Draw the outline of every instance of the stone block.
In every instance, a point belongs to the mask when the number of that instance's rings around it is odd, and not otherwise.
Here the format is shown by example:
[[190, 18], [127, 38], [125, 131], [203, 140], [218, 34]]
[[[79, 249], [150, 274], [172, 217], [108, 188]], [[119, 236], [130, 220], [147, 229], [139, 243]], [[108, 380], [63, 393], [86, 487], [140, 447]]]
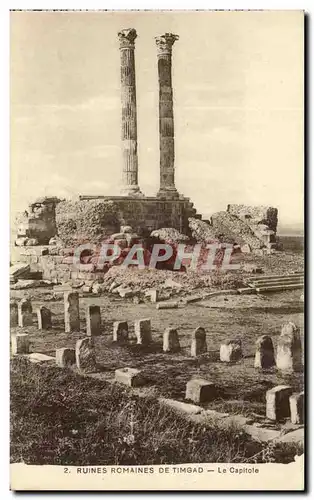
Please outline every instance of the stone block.
[[136, 387], [141, 386], [145, 384], [145, 379], [141, 371], [137, 369], [126, 367], [127, 368], [123, 368], [115, 370], [115, 380], [120, 383], [121, 383], [130, 387]]
[[128, 342], [128, 325], [127, 321], [115, 321], [113, 325], [113, 341], [119, 343], [119, 344], [123, 344]]
[[69, 348], [58, 348], [60, 349], [56, 349], [56, 365], [60, 367], [65, 368], [75, 364], [76, 360], [75, 349]]
[[43, 330], [52, 328], [51, 311], [47, 308], [43, 306], [41, 306], [37, 309], [36, 314], [37, 312], [38, 329]]
[[137, 344], [148, 345], [152, 342], [151, 325], [151, 320], [149, 319], [140, 319], [142, 320], [135, 321], [135, 334], [137, 338]]
[[191, 352], [191, 356], [195, 357], [203, 354], [207, 352], [206, 335], [205, 329], [201, 327], [199, 327], [195, 329], [196, 330], [192, 333]]
[[191, 400], [196, 403], [202, 403], [210, 401], [216, 398], [216, 388], [214, 384], [203, 379], [193, 379], [188, 381], [186, 387], [186, 393], [185, 398]]
[[90, 305], [86, 307], [86, 331], [88, 336], [97, 336], [101, 334], [101, 318], [100, 307], [96, 305]]
[[22, 299], [18, 304], [18, 326], [23, 327], [30, 326], [33, 324], [32, 309], [32, 305], [30, 300], [28, 299]]
[[78, 370], [82, 372], [89, 373], [95, 372], [97, 367], [96, 362], [96, 356], [94, 346], [93, 339], [89, 337], [77, 340], [75, 351], [76, 363]]
[[257, 339], [256, 344], [256, 350], [254, 366], [256, 368], [267, 369], [273, 367], [275, 364], [275, 359], [273, 343], [271, 336], [263, 335]]
[[14, 355], [19, 354], [28, 354], [30, 345], [29, 336], [28, 334], [17, 334], [12, 336], [11, 341], [12, 354]]
[[271, 389], [266, 392], [266, 416], [268, 419], [277, 421], [290, 416], [290, 411], [289, 398], [292, 393], [292, 388], [289, 386], [280, 385], [275, 387]]
[[10, 302], [10, 325], [11, 327], [15, 327], [18, 326], [18, 306], [17, 302]]
[[164, 333], [163, 338], [163, 351], [166, 352], [178, 352], [180, 349], [180, 345], [178, 333], [176, 329], [172, 328], [167, 328]]
[[301, 351], [301, 343], [300, 334], [299, 330], [295, 324], [290, 322], [282, 326], [281, 336], [279, 336], [277, 345], [276, 364], [278, 369], [289, 372], [298, 371], [302, 370]]
[[227, 340], [221, 345], [220, 350], [220, 361], [225, 362], [235, 362], [241, 359], [242, 359], [243, 355], [242, 350], [242, 344], [240, 339], [234, 339], [232, 340]]
[[64, 301], [65, 323], [65, 332], [68, 333], [75, 331], [80, 331], [79, 304], [79, 294], [76, 292], [68, 291], [64, 293]]
[[302, 393], [295, 393], [291, 395], [289, 399], [290, 409], [291, 422], [294, 424], [303, 424], [304, 422], [304, 392], [300, 392]]

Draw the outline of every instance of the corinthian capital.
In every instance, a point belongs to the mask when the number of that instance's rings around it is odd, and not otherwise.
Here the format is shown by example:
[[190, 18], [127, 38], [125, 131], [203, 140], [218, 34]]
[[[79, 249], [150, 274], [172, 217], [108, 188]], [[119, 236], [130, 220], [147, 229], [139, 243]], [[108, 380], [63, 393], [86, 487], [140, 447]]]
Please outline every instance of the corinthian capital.
[[173, 45], [175, 41], [179, 39], [179, 36], [175, 34], [169, 33], [165, 33], [165, 34], [155, 37], [155, 39], [157, 47], [158, 55], [171, 54], [172, 50], [172, 45]]
[[136, 37], [137, 39], [137, 34], [135, 29], [131, 28], [132, 29], [124, 29], [119, 32], [118, 35], [120, 43], [120, 49], [127, 48], [134, 48], [134, 44]]

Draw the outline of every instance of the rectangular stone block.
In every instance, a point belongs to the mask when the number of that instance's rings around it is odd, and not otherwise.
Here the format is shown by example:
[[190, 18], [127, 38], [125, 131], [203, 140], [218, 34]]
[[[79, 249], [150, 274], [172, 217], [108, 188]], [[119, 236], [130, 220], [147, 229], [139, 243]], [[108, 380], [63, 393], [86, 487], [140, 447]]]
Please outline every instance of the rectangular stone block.
[[289, 386], [280, 385], [275, 387], [271, 389], [266, 392], [266, 416], [268, 419], [277, 421], [283, 419], [281, 418], [289, 417], [290, 413], [289, 397], [291, 396], [292, 392], [292, 388]]
[[206, 333], [204, 328], [200, 327], [197, 327], [192, 334], [191, 351], [191, 356], [196, 357], [203, 354], [207, 353]]
[[191, 400], [196, 403], [202, 403], [210, 401], [216, 398], [216, 388], [214, 384], [203, 379], [193, 379], [187, 382], [186, 389], [186, 393], [185, 398]]
[[29, 352], [29, 348], [30, 344], [29, 339], [29, 335], [27, 334], [17, 334], [13, 336], [12, 335], [11, 343], [12, 353], [13, 355], [20, 354], [28, 354]]
[[240, 339], [235, 339], [231, 340], [227, 340], [221, 345], [220, 350], [220, 361], [225, 362], [234, 362], [238, 361], [243, 358], [242, 348], [242, 344]]
[[65, 332], [67, 333], [80, 330], [79, 307], [79, 294], [76, 292], [69, 292], [64, 292], [64, 301], [65, 323]]
[[37, 311], [38, 329], [43, 330], [52, 328], [51, 313], [50, 309], [47, 308], [43, 306], [42, 306], [37, 309]]
[[10, 302], [10, 325], [11, 327], [15, 327], [18, 326], [18, 304], [15, 302]]
[[172, 328], [167, 328], [164, 333], [163, 338], [163, 351], [166, 352], [178, 352], [180, 349], [180, 345], [178, 333], [176, 329]]
[[32, 309], [32, 305], [30, 300], [28, 299], [22, 299], [18, 304], [18, 326], [21, 327], [31, 326], [33, 324]]
[[86, 327], [87, 335], [90, 336], [97, 336], [101, 334], [101, 318], [100, 307], [96, 305], [89, 305], [86, 309]]
[[65, 368], [75, 364], [76, 360], [75, 353], [75, 349], [69, 348], [58, 348], [60, 349], [56, 349], [56, 365], [60, 367]]
[[290, 410], [291, 422], [294, 424], [303, 424], [304, 422], [304, 392], [300, 392], [302, 393], [295, 393], [290, 396], [289, 400], [290, 406]]
[[137, 387], [145, 384], [145, 379], [143, 376], [141, 371], [137, 369], [126, 367], [127, 368], [123, 368], [115, 370], [115, 380], [120, 383], [121, 383], [130, 387]]
[[128, 323], [125, 321], [115, 321], [113, 325], [113, 341], [122, 344], [128, 342]]
[[151, 320], [149, 319], [140, 319], [142, 320], [135, 321], [135, 332], [137, 339], [137, 344], [147, 345], [151, 343], [152, 342], [151, 325]]

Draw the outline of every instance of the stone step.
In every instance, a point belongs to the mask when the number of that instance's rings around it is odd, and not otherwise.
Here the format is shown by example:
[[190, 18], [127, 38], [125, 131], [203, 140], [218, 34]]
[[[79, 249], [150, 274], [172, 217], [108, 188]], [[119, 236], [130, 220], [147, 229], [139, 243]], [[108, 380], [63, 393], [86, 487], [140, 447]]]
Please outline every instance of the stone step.
[[285, 285], [265, 286], [255, 287], [257, 288], [255, 288], [258, 293], [271, 292], [283, 291], [297, 289], [303, 289], [305, 285], [301, 284], [287, 284]]
[[284, 284], [297, 283], [303, 283], [304, 281], [303, 276], [297, 276], [296, 278], [290, 277], [292, 278], [279, 278], [272, 280], [268, 280], [260, 279], [256, 278], [256, 279], [249, 282], [248, 284], [249, 286], [266, 285], [273, 285], [278, 284], [278, 285], [282, 283], [284, 286]]
[[[304, 273], [302, 272], [299, 272], [287, 275], [280, 274], [282, 275], [264, 275], [258, 280], [270, 280], [283, 278], [284, 279], [294, 278], [300, 276], [304, 277]], [[256, 276], [252, 277], [249, 277], [245, 280], [248, 281], [257, 281], [257, 280]]]

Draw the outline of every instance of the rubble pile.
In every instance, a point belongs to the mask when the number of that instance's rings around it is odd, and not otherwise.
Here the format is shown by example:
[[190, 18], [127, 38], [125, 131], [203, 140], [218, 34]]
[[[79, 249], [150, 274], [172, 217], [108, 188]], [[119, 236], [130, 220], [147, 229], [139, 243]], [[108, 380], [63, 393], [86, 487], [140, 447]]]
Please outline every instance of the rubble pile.
[[204, 221], [192, 217], [188, 219], [193, 239], [200, 243], [209, 243], [218, 242], [214, 228]]
[[264, 246], [263, 242], [256, 236], [248, 224], [247, 224], [236, 216], [228, 212], [221, 211], [214, 214], [211, 216], [212, 226], [217, 237], [221, 240], [227, 243], [235, 243], [241, 246], [245, 245], [249, 245], [251, 249], [259, 249]]
[[183, 243], [189, 241], [189, 237], [179, 232], [177, 229], [173, 228], [160, 228], [160, 229], [152, 231], [150, 235], [151, 238], [157, 239], [162, 242], [167, 243]]

